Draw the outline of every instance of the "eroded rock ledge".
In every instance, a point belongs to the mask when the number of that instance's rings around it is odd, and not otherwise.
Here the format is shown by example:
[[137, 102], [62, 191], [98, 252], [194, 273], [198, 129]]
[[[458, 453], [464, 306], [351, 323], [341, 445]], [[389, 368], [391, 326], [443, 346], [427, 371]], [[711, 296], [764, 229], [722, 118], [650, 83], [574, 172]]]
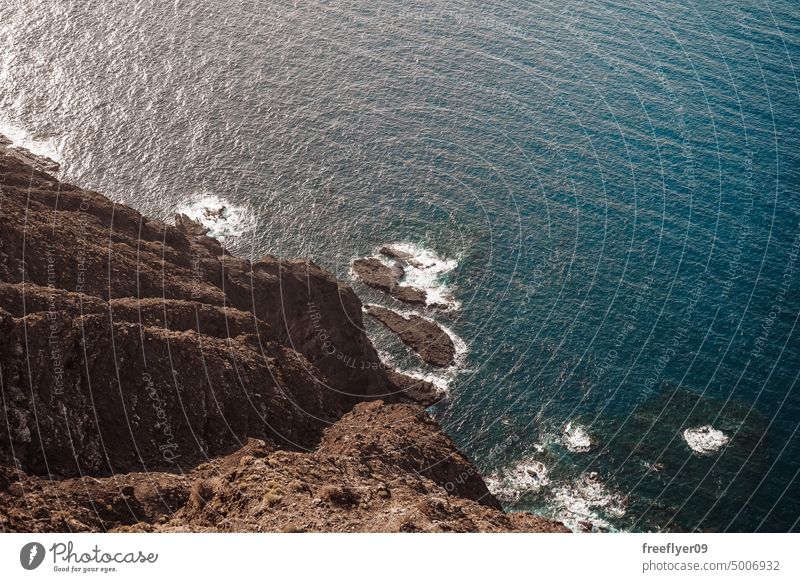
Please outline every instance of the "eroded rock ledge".
[[440, 325], [433, 321], [415, 314], [403, 315], [385, 307], [374, 305], [367, 305], [366, 312], [382, 323], [393, 332], [397, 334], [401, 341], [414, 350], [426, 363], [439, 367], [445, 367], [452, 366], [455, 362], [456, 350], [454, 342], [450, 336]]
[[399, 284], [405, 270], [399, 260], [392, 265], [386, 265], [379, 258], [372, 258], [363, 258], [353, 261], [352, 266], [354, 272], [365, 284], [390, 294], [394, 298], [407, 303], [417, 305], [425, 305], [427, 300], [427, 291], [410, 286]]
[[65, 184], [14, 157], [0, 153], [0, 402], [4, 428], [0, 433], [0, 531], [563, 531], [561, 525], [527, 514], [505, 515], [477, 471], [422, 408], [440, 397], [432, 385], [384, 368], [363, 329], [361, 302], [350, 288], [313, 263], [265, 257], [252, 263], [235, 257], [184, 217], [171, 226], [145, 217], [98, 194]]

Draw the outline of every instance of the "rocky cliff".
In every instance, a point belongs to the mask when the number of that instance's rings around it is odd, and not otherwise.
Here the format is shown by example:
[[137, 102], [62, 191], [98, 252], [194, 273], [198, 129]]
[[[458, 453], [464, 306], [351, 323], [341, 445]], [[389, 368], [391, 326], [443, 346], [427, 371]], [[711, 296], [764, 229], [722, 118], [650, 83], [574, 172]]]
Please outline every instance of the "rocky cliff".
[[505, 515], [479, 474], [423, 409], [437, 398], [434, 387], [384, 368], [363, 329], [361, 303], [351, 288], [311, 262], [265, 257], [253, 263], [233, 256], [196, 223], [179, 216], [174, 227], [143, 216], [96, 193], [65, 184], [15, 156], [0, 154], [0, 412], [0, 531], [202, 530], [206, 531], [563, 531], [563, 526], [528, 514]]

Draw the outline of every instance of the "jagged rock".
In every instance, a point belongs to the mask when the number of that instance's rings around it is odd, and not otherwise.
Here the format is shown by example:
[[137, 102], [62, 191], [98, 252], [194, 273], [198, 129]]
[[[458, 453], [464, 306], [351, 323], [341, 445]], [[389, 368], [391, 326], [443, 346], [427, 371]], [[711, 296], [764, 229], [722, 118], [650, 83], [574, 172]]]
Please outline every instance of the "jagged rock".
[[417, 353], [426, 362], [437, 367], [446, 367], [454, 364], [456, 351], [451, 337], [437, 323], [412, 313], [407, 317], [387, 308], [374, 305], [367, 305], [366, 311], [392, 331], [407, 345]]
[[175, 216], [175, 225], [177, 229], [186, 234], [192, 236], [201, 236], [209, 234], [210, 229], [204, 226], [201, 222], [197, 221], [182, 213], [177, 213]]
[[377, 258], [363, 258], [353, 261], [352, 266], [353, 270], [356, 274], [365, 284], [388, 293], [396, 286], [403, 275], [405, 271], [398, 265], [389, 266], [385, 264]]
[[398, 283], [404, 274], [404, 268], [397, 262], [391, 266], [385, 264], [377, 258], [363, 258], [353, 261], [352, 266], [354, 272], [365, 284], [385, 292], [401, 301], [413, 304], [425, 304], [427, 299], [427, 291]]
[[427, 407], [435, 404], [445, 398], [446, 394], [432, 383], [422, 379], [415, 378], [388, 368], [386, 372], [390, 387], [394, 390], [396, 395], [409, 401], [417, 403]]
[[402, 264], [400, 265], [407, 264], [421, 269], [423, 266], [420, 262], [415, 259], [413, 254], [407, 252], [396, 248], [390, 245], [385, 245], [379, 249], [379, 252], [385, 256], [398, 260]]

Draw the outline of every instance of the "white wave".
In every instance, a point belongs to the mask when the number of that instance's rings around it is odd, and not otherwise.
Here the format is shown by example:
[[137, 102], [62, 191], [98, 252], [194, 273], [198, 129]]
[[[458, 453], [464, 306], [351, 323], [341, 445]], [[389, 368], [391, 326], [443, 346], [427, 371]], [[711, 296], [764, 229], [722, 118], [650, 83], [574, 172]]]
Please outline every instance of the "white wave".
[[591, 438], [584, 427], [568, 422], [563, 431], [564, 443], [568, 450], [572, 452], [588, 452], [591, 448], [593, 444]]
[[[400, 259], [405, 272], [401, 280], [402, 284], [424, 290], [427, 296], [426, 303], [428, 307], [436, 307], [448, 310], [457, 310], [461, 308], [461, 303], [454, 298], [450, 289], [442, 280], [444, 275], [454, 270], [458, 265], [458, 261], [454, 259], [445, 259], [428, 249], [412, 243], [402, 242], [384, 245], [388, 247], [406, 254], [408, 258]], [[392, 264], [394, 260], [378, 253], [380, 259], [388, 264]]]
[[11, 148], [23, 148], [35, 155], [46, 158], [61, 164], [61, 144], [55, 137], [37, 137], [19, 126], [0, 118], [0, 135], [4, 136], [12, 142]]
[[209, 235], [216, 238], [220, 238], [241, 236], [253, 223], [253, 219], [247, 209], [233, 205], [215, 195], [204, 195], [198, 198], [188, 201], [178, 208], [177, 212], [186, 215], [209, 229]]
[[591, 525], [591, 530], [610, 529], [611, 525], [603, 516], [610, 516], [619, 518], [625, 515], [626, 505], [624, 498], [620, 495], [609, 490], [597, 473], [591, 472], [571, 483], [558, 488], [554, 492], [555, 517], [575, 532], [588, 530], [587, 525]]
[[468, 347], [465, 341], [449, 327], [437, 322], [436, 323], [446, 332], [451, 339], [454, 345], [455, 351], [454, 359], [455, 363], [451, 368], [462, 368], [466, 364], [468, 352]]
[[523, 495], [530, 492], [535, 492], [550, 484], [548, 469], [545, 464], [537, 460], [527, 459], [518, 463], [509, 469], [488, 476], [485, 480], [488, 488], [500, 501], [516, 501]]
[[708, 425], [695, 428], [687, 429], [683, 433], [683, 437], [689, 447], [698, 454], [705, 455], [713, 453], [717, 451], [728, 443], [730, 439], [723, 432]]

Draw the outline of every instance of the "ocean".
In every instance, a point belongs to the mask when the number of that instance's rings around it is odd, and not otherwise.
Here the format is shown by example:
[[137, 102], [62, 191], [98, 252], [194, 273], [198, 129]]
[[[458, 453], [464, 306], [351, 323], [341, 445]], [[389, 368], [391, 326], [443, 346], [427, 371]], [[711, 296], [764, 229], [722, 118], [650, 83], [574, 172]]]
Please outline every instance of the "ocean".
[[369, 334], [387, 362], [446, 388], [449, 397], [431, 411], [457, 443], [477, 464], [506, 508], [557, 517], [577, 531], [799, 531], [800, 515], [800, 335], [800, 193], [800, 4], [784, 0], [656, 0], [647, 3], [517, 0], [266, 2], [223, 0], [128, 1], [0, 0], [0, 134], [62, 163], [61, 177], [166, 221], [181, 211], [205, 221], [235, 254], [310, 258], [352, 284], [363, 300], [393, 306], [391, 300], [353, 280], [349, 264], [388, 243], [402, 244], [419, 258], [421, 267], [408, 276], [448, 304], [447, 310], [418, 309], [445, 326], [460, 348], [456, 367], [430, 370], [377, 323], [366, 317]]

